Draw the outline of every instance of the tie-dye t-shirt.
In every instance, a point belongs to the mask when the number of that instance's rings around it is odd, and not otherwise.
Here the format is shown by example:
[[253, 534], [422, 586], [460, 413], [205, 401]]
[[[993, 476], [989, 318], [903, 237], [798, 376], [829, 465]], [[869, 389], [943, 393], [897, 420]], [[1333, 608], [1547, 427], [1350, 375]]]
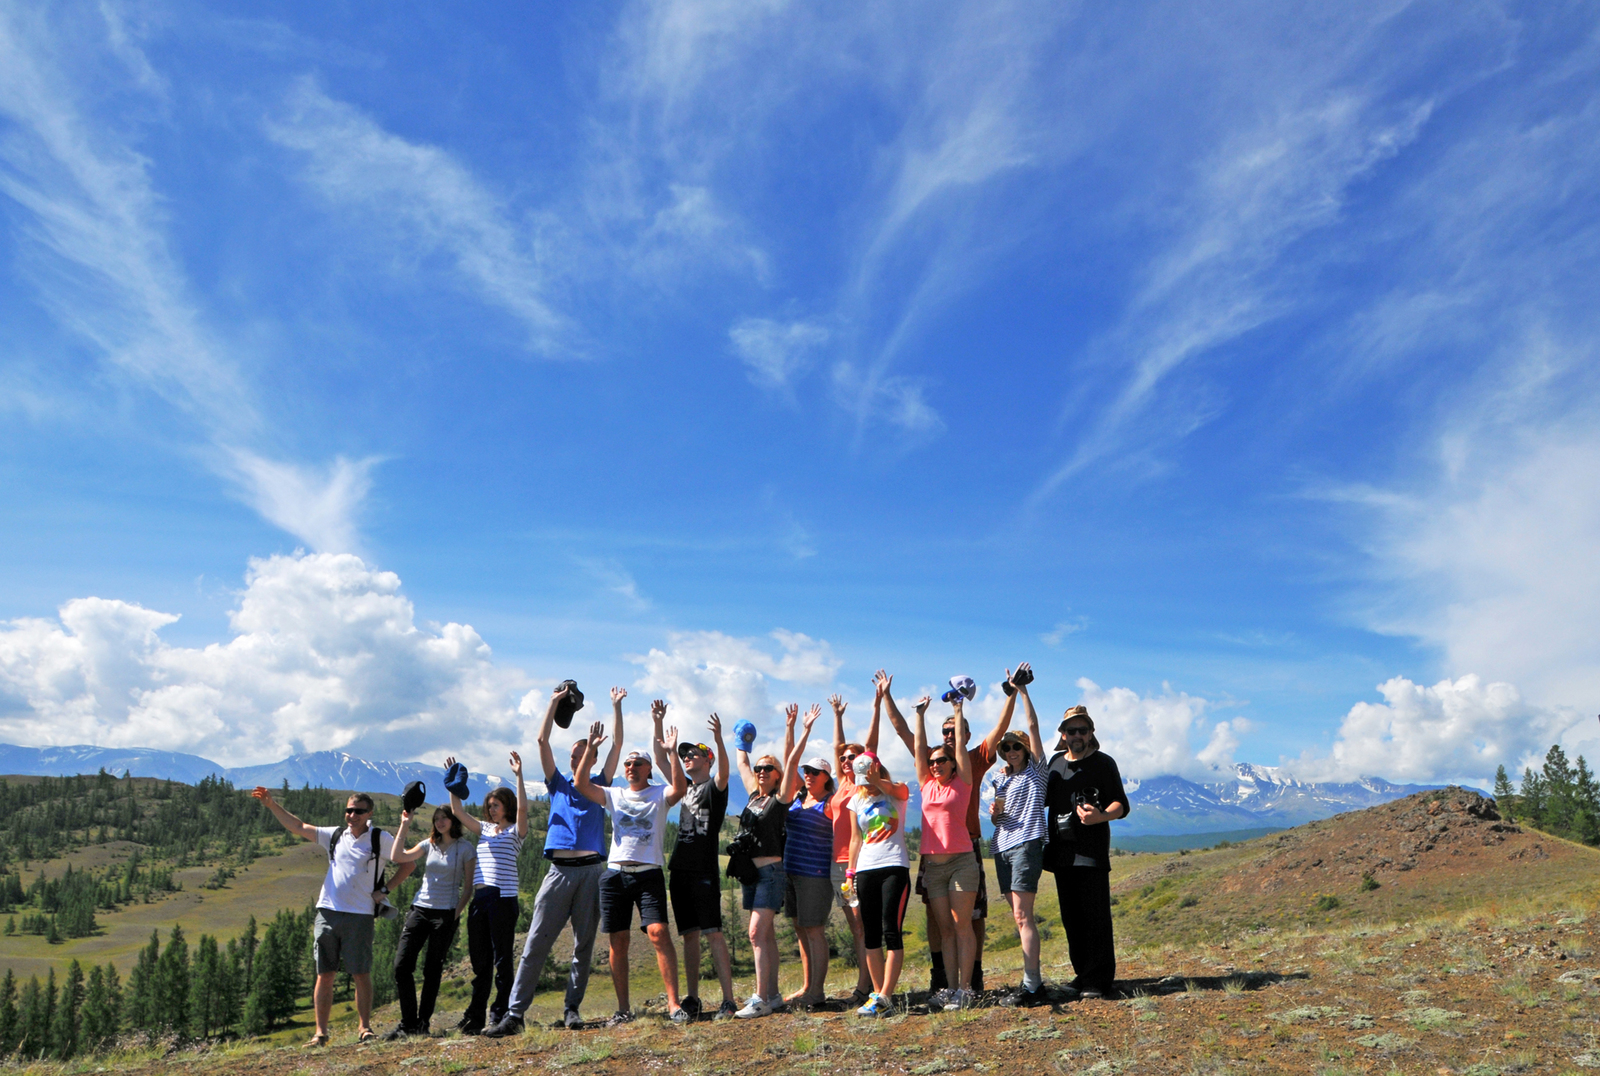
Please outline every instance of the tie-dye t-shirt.
[[888, 796], [866, 785], [859, 786], [850, 803], [862, 841], [855, 868], [858, 872], [877, 868], [892, 867], [910, 867], [904, 831], [909, 789], [905, 784], [893, 785], [894, 797]]

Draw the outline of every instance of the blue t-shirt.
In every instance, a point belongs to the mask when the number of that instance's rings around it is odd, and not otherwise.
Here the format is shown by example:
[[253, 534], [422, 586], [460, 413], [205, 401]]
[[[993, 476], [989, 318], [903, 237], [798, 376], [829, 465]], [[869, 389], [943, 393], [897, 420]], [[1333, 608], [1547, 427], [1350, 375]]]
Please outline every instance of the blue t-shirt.
[[[546, 859], [555, 850], [578, 850], [604, 854], [606, 849], [604, 833], [606, 805], [594, 803], [582, 795], [567, 776], [558, 771], [545, 782], [551, 803], [547, 835], [544, 848]], [[598, 775], [591, 775], [591, 782], [602, 787], [611, 785], [611, 779]]]

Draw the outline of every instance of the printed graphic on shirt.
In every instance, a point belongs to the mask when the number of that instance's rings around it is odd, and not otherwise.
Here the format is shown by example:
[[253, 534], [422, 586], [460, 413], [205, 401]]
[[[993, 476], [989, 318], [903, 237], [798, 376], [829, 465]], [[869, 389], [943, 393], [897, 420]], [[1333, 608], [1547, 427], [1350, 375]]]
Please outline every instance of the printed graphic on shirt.
[[900, 827], [900, 819], [893, 800], [879, 795], [863, 801], [858, 800], [856, 811], [864, 843], [873, 844], [889, 840], [897, 833]]
[[634, 804], [619, 798], [615, 802], [615, 808], [612, 819], [615, 832], [621, 836], [643, 841], [649, 841], [652, 835], [654, 810], [652, 803]]

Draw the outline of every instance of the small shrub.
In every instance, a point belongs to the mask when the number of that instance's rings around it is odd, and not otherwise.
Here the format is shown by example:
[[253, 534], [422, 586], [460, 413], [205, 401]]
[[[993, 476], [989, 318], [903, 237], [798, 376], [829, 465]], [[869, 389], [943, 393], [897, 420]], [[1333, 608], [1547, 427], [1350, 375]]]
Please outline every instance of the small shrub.
[[1341, 902], [1338, 897], [1331, 894], [1324, 894], [1317, 897], [1313, 905], [1317, 911], [1326, 912], [1334, 910], [1341, 906]]
[[1363, 873], [1359, 889], [1364, 892], [1375, 890], [1380, 888], [1380, 884], [1373, 876], [1370, 871]]

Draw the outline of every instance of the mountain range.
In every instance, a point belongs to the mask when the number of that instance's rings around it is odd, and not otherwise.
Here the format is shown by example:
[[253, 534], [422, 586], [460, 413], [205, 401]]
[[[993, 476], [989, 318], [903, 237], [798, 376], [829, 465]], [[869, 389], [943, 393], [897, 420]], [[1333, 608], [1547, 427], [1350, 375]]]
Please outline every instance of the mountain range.
[[[1313, 783], [1298, 780], [1278, 768], [1244, 763], [1234, 766], [1232, 778], [1202, 783], [1171, 775], [1126, 780], [1132, 812], [1117, 828], [1119, 838], [1190, 834], [1217, 834], [1292, 827], [1348, 811], [1374, 806], [1438, 786], [1395, 784], [1373, 776], [1350, 782]], [[442, 768], [435, 763], [370, 761], [337, 750], [298, 754], [274, 763], [230, 768], [195, 755], [138, 748], [105, 748], [86, 745], [38, 748], [0, 744], [0, 773], [20, 775], [67, 775], [105, 771], [194, 783], [210, 775], [223, 776], [237, 787], [303, 785], [342, 789], [398, 792], [411, 780], [421, 780], [430, 787], [430, 803], [442, 793]], [[501, 776], [474, 774], [474, 789], [505, 782]], [[541, 794], [543, 786], [530, 780], [530, 793]]]

